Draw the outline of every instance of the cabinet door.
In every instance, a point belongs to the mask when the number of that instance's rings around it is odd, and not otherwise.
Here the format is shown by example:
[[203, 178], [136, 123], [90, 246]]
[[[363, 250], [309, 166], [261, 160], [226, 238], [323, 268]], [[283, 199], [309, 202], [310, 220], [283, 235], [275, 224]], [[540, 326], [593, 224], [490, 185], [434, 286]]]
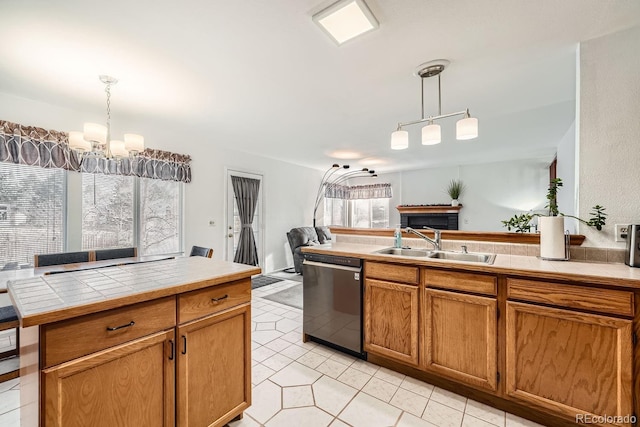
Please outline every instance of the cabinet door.
[[627, 415], [632, 413], [632, 321], [514, 302], [507, 302], [507, 356], [506, 360], [507, 394], [556, 411], [575, 419], [576, 414], [615, 415]]
[[174, 380], [175, 376], [175, 358], [173, 345], [174, 329], [172, 329], [95, 353], [43, 370], [44, 406], [44, 423], [45, 427], [128, 426], [173, 426], [175, 410]]
[[250, 304], [246, 304], [179, 326], [178, 330], [177, 409], [178, 425], [182, 427], [221, 426], [242, 413], [251, 403], [251, 381]]
[[364, 332], [364, 347], [366, 351], [414, 366], [418, 366], [418, 296], [419, 290], [418, 286], [413, 286], [377, 280], [367, 279], [365, 283]]
[[494, 391], [497, 390], [497, 299], [431, 289], [427, 288], [425, 292], [424, 303], [425, 334], [424, 347], [425, 368], [432, 371], [471, 385]]

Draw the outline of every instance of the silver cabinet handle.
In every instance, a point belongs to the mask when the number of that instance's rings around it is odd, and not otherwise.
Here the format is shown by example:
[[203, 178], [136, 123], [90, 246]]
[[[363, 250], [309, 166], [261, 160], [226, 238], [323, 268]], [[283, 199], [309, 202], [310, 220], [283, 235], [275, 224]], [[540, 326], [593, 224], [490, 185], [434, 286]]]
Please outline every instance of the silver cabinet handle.
[[136, 324], [135, 323], [133, 320], [131, 322], [127, 324], [114, 327], [106, 327], [106, 330], [109, 331], [114, 331], [125, 328], [130, 327], [131, 327]]

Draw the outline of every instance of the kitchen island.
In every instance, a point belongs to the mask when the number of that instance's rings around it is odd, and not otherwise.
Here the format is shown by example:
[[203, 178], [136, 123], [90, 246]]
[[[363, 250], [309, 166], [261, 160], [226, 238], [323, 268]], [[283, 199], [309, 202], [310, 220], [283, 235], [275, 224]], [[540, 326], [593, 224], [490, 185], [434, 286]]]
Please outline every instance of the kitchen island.
[[544, 261], [535, 257], [498, 254], [493, 264], [476, 263], [377, 253], [383, 246], [339, 243], [307, 247], [302, 251], [364, 259], [364, 347], [370, 361], [546, 425], [573, 425], [580, 421], [597, 425], [633, 425], [635, 416], [640, 412], [640, 351], [637, 338], [640, 333], [640, 270], [620, 264]]
[[223, 425], [242, 414], [251, 402], [250, 316], [251, 276], [261, 271], [256, 267], [199, 257], [187, 257], [145, 263], [122, 265], [21, 279], [9, 282], [8, 290], [20, 318], [21, 400], [21, 426], [108, 426], [121, 425], [154, 426]]

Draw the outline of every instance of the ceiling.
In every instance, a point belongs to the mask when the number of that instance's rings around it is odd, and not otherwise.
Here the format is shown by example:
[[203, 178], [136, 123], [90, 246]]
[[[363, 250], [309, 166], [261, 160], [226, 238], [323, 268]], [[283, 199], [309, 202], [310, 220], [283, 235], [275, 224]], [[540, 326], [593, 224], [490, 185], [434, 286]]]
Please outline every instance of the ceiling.
[[[576, 43], [640, 24], [640, 2], [636, 0], [450, 0], [365, 0], [381, 25], [378, 29], [337, 47], [310, 18], [333, 1], [320, 0], [194, 0], [187, 2], [159, 0], [62, 1], [4, 0], [0, 4], [0, 91], [80, 111], [103, 111], [105, 97], [97, 75], [109, 74], [121, 80], [113, 90], [112, 107], [124, 121], [186, 129], [194, 136], [206, 134], [212, 150], [224, 146], [322, 170], [335, 162], [371, 167], [383, 172], [508, 159], [551, 157], [558, 143], [571, 127], [575, 117]], [[410, 148], [401, 152], [390, 150], [390, 135], [398, 122], [420, 119], [420, 80], [412, 74], [419, 64], [442, 57], [452, 62], [442, 75], [442, 113], [469, 109], [480, 123], [478, 140], [455, 141], [455, 118], [442, 120], [443, 144], [422, 147], [419, 140], [420, 125], [410, 126]], [[426, 115], [437, 115], [437, 80], [425, 80]]]

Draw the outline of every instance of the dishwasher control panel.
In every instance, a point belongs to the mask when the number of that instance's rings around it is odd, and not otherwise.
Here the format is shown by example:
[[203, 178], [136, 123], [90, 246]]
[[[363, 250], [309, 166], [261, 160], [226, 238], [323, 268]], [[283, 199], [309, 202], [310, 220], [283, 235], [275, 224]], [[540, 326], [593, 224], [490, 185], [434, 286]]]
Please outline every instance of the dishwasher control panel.
[[303, 256], [305, 260], [329, 264], [356, 267], [362, 267], [362, 260], [358, 258], [347, 257], [341, 256], [321, 254], [311, 253], [304, 253]]

